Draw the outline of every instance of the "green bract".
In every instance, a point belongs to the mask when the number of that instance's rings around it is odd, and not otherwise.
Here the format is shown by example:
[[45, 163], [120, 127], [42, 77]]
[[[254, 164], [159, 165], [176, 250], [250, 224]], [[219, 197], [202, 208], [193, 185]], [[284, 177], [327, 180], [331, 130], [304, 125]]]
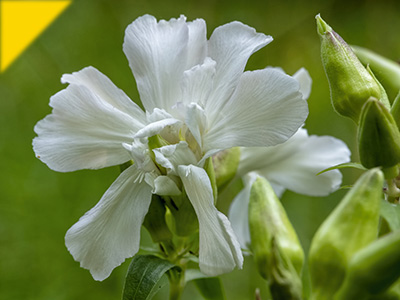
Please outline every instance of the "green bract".
[[384, 106], [381, 102], [371, 98], [367, 101], [362, 110], [362, 114], [360, 120], [360, 125], [358, 129], [358, 138], [360, 159], [362, 164], [367, 168], [379, 167], [388, 168], [397, 165], [400, 161], [400, 133], [396, 123], [389, 111]]
[[381, 98], [381, 93], [379, 87], [373, 78], [361, 63], [347, 43], [318, 15], [316, 16], [317, 22], [318, 32], [321, 42], [321, 57], [324, 68], [329, 84], [332, 104], [337, 113], [344, 116], [349, 117], [358, 124], [361, 111], [363, 105], [370, 97]]
[[332, 299], [332, 297], [342, 284], [347, 268], [348, 262], [355, 253], [376, 239], [378, 232], [380, 202], [382, 198], [383, 179], [383, 174], [379, 169], [375, 168], [368, 171], [362, 175], [355, 185], [347, 194], [340, 203], [319, 228], [312, 241], [309, 256], [309, 268], [312, 287], [312, 294], [310, 299], [317, 300]]
[[302, 291], [300, 275], [304, 259], [304, 253], [297, 236], [279, 200], [275, 194], [271, 186], [265, 178], [258, 177], [253, 184], [251, 190], [249, 208], [249, 221], [251, 241], [251, 246], [258, 269], [262, 277], [268, 280], [272, 294], [278, 299], [301, 299]]

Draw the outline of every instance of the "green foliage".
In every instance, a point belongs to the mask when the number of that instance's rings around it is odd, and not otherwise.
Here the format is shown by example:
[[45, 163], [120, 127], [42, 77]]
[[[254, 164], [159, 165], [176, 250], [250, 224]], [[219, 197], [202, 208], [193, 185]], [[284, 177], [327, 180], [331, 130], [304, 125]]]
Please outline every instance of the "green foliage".
[[150, 300], [157, 291], [158, 289], [157, 284], [163, 275], [170, 269], [175, 267], [175, 265], [168, 261], [152, 255], [137, 255], [132, 260], [127, 273], [123, 293], [123, 300]]

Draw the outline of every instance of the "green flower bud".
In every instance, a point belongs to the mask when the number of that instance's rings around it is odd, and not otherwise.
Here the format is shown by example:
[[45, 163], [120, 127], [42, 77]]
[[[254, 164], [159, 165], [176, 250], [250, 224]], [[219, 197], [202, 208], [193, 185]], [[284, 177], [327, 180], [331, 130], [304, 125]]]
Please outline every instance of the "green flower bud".
[[214, 166], [216, 181], [217, 186], [221, 190], [229, 184], [231, 180], [235, 177], [237, 169], [239, 165], [240, 159], [240, 152], [241, 152], [239, 147], [235, 147], [227, 150], [221, 151], [212, 157]]
[[396, 231], [381, 238], [370, 244], [356, 253], [351, 259], [349, 264], [348, 271], [343, 284], [338, 292], [335, 296], [335, 299], [340, 300], [367, 299], [369, 295], [379, 294], [385, 292], [400, 276], [400, 231]]
[[343, 116], [349, 117], [358, 124], [361, 111], [363, 105], [370, 97], [381, 98], [380, 89], [373, 78], [361, 63], [346, 42], [318, 15], [316, 15], [318, 31], [321, 42], [321, 57], [324, 68], [329, 84], [332, 104], [337, 113]]
[[396, 123], [392, 116], [382, 103], [376, 100], [371, 98], [366, 103], [363, 108], [358, 131], [358, 138], [360, 159], [363, 166], [367, 168], [371, 168], [380, 166], [384, 168], [389, 168], [397, 165], [400, 161], [400, 133]]
[[172, 234], [169, 229], [167, 225], [165, 217], [166, 213], [166, 209], [164, 203], [161, 198], [157, 195], [153, 195], [149, 210], [145, 217], [143, 225], [147, 229], [151, 236], [154, 243], [170, 240], [172, 238]]
[[349, 259], [358, 251], [376, 239], [378, 231], [380, 205], [382, 197], [383, 179], [383, 174], [379, 169], [375, 168], [364, 173], [359, 179], [354, 186], [346, 195], [340, 203], [322, 224], [316, 233], [311, 243], [309, 255], [309, 269], [312, 288], [312, 294], [310, 299], [317, 300], [332, 299], [332, 297], [342, 284], [346, 271]]
[[396, 62], [382, 56], [367, 49], [357, 46], [352, 46], [352, 48], [359, 59], [364, 65], [369, 65], [379, 80], [385, 86], [386, 90], [392, 100], [394, 98], [400, 89], [400, 65]]
[[249, 208], [249, 222], [251, 241], [251, 247], [260, 274], [263, 278], [268, 280], [272, 292], [276, 295], [277, 299], [301, 299], [301, 285], [300, 274], [302, 269], [304, 258], [304, 253], [297, 236], [279, 200], [275, 194], [271, 186], [265, 178], [258, 177], [253, 184], [251, 188]]

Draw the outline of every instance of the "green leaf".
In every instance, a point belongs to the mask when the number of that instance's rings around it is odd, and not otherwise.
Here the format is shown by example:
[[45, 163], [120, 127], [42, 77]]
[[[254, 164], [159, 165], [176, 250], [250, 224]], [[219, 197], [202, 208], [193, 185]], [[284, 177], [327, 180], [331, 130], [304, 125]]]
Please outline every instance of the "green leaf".
[[319, 175], [326, 172], [337, 169], [348, 168], [353, 168], [363, 170], [367, 170], [364, 166], [359, 163], [351, 162], [347, 163], [344, 163], [334, 166], [331, 167], [321, 171], [322, 172], [317, 173], [317, 175]]
[[225, 295], [221, 281], [218, 277], [210, 277], [208, 278], [201, 278], [193, 280], [193, 281], [203, 297], [207, 300], [224, 300], [226, 299]]
[[380, 213], [381, 215], [387, 222], [391, 231], [394, 231], [400, 229], [400, 207], [399, 205], [390, 203], [385, 200], [383, 200], [381, 204], [381, 209]]
[[146, 300], [151, 299], [154, 294], [158, 291], [157, 284], [163, 275], [169, 270], [176, 266], [168, 261], [152, 255], [138, 255], [133, 258], [128, 270], [125, 282], [122, 300]]

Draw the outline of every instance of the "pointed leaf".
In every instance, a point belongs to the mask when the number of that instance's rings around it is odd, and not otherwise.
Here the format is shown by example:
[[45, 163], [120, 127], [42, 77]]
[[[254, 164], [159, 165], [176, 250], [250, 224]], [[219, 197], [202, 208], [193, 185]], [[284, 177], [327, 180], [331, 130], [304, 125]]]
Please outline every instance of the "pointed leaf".
[[334, 166], [331, 167], [321, 171], [322, 172], [317, 173], [317, 175], [319, 175], [326, 172], [337, 169], [348, 168], [352, 168], [364, 170], [368, 170], [366, 168], [359, 163], [351, 162], [347, 162], [349, 163], [344, 163]]
[[152, 255], [141, 255], [134, 257], [129, 267], [123, 292], [123, 300], [149, 300], [154, 294], [154, 289], [157, 283], [166, 272], [176, 266], [168, 261]]

